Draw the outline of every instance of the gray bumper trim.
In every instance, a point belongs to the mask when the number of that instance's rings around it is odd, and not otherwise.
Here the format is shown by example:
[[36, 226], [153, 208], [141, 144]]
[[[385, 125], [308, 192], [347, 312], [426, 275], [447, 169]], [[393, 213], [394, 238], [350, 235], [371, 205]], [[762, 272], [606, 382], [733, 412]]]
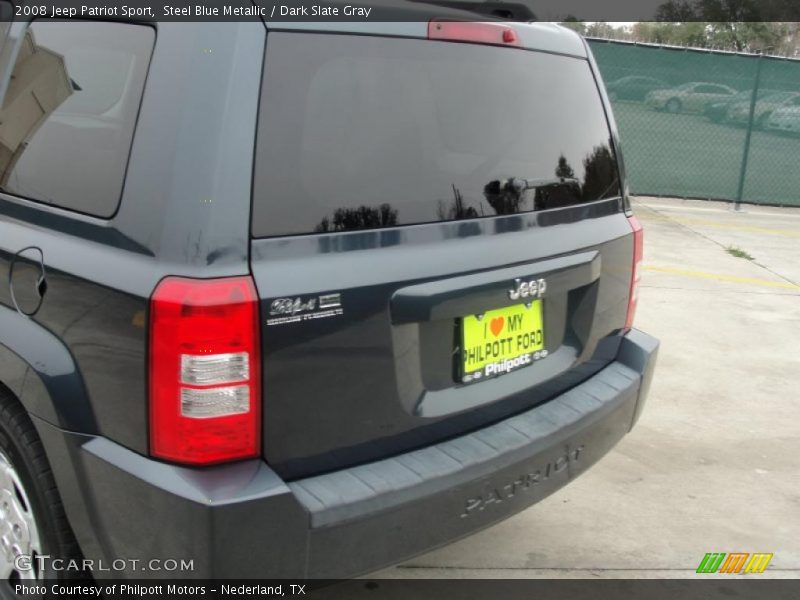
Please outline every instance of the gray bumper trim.
[[[68, 516], [86, 557], [110, 563], [117, 558], [192, 558], [195, 570], [180, 575], [193, 578], [343, 578], [372, 571], [473, 533], [534, 504], [578, 476], [608, 452], [630, 429], [641, 409], [654, 366], [658, 341], [634, 330], [623, 337], [617, 360], [560, 397], [480, 430], [426, 448], [337, 472], [285, 484], [261, 459], [198, 470], [157, 462], [102, 438], [69, 433], [34, 418], [53, 470]], [[125, 578], [141, 578], [142, 572], [133, 569], [113, 575]], [[164, 571], [149, 576], [170, 577], [176, 574]]]
[[641, 379], [641, 374], [619, 362], [614, 362], [594, 376], [558, 398], [523, 413], [467, 435], [392, 458], [291, 483], [289, 487], [311, 516], [311, 524], [313, 528], [339, 524], [353, 518], [364, 518], [374, 513], [384, 511], [492, 474], [510, 465], [523, 461], [547, 448], [558, 447], [561, 439], [567, 439], [575, 429], [587, 426], [591, 420], [637, 392]]

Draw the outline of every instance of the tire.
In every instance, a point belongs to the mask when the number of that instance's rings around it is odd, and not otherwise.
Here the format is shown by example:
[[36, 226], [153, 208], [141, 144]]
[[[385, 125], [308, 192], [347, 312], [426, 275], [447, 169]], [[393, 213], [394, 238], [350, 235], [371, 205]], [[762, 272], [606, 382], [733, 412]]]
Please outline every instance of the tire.
[[42, 444], [27, 412], [8, 390], [0, 385], [0, 576], [3, 580], [0, 585], [9, 586], [2, 595], [13, 597], [13, 583], [27, 580], [31, 584], [44, 578], [61, 580], [86, 578], [84, 572], [71, 570], [50, 571], [47, 566], [41, 571], [35, 558], [25, 562], [33, 565], [33, 569], [27, 569], [14, 559], [16, 554], [43, 555], [63, 559], [65, 564], [71, 560], [82, 561], [79, 548], [66, 517], [50, 466], [45, 455]]
[[755, 125], [756, 129], [762, 130], [766, 130], [768, 121], [771, 116], [771, 112], [766, 112], [760, 116], [756, 121]]
[[681, 112], [682, 106], [681, 101], [676, 98], [671, 98], [666, 102], [665, 106], [665, 110], [669, 113], [675, 114]]

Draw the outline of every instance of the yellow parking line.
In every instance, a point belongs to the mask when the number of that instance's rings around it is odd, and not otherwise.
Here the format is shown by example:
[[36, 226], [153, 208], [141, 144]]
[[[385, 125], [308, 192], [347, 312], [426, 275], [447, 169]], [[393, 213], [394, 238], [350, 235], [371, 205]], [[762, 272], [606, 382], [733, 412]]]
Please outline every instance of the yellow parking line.
[[732, 224], [709, 220], [684, 218], [665, 215], [657, 215], [637, 214], [638, 218], [644, 221], [673, 221], [680, 224], [710, 227], [717, 229], [722, 229], [733, 230], [789, 237], [800, 237], [800, 231], [787, 229], [778, 229], [744, 225]]
[[642, 270], [659, 272], [695, 278], [707, 279], [767, 287], [796, 290], [800, 290], [800, 286], [792, 283], [755, 278], [731, 275], [704, 272], [671, 267], [658, 266], [652, 265], [644, 265]]

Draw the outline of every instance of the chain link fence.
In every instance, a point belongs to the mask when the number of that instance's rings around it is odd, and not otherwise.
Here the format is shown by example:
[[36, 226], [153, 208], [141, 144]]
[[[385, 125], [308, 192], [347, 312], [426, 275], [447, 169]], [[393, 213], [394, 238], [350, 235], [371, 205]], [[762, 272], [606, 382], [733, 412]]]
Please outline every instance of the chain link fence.
[[636, 194], [716, 199], [775, 205], [800, 205], [800, 60], [592, 39], [590, 43], [611, 99], [624, 151], [630, 189]]

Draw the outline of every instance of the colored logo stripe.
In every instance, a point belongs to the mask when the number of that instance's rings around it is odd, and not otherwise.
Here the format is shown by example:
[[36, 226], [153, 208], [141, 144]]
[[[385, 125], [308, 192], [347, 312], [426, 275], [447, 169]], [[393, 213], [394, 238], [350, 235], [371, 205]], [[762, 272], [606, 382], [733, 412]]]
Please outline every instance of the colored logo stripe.
[[774, 555], [773, 553], [755, 553], [751, 555], [750, 560], [745, 568], [745, 573], [763, 573]]
[[763, 573], [773, 557], [774, 553], [732, 553], [728, 554], [726, 559], [726, 553], [706, 553], [696, 570], [697, 573], [726, 573], [730, 574], [737, 573]]
[[721, 573], [739, 573], [746, 561], [749, 555], [748, 553], [730, 553], [725, 561], [722, 565], [719, 571]]
[[696, 571], [698, 573], [715, 573], [725, 557], [725, 553], [706, 553]]

